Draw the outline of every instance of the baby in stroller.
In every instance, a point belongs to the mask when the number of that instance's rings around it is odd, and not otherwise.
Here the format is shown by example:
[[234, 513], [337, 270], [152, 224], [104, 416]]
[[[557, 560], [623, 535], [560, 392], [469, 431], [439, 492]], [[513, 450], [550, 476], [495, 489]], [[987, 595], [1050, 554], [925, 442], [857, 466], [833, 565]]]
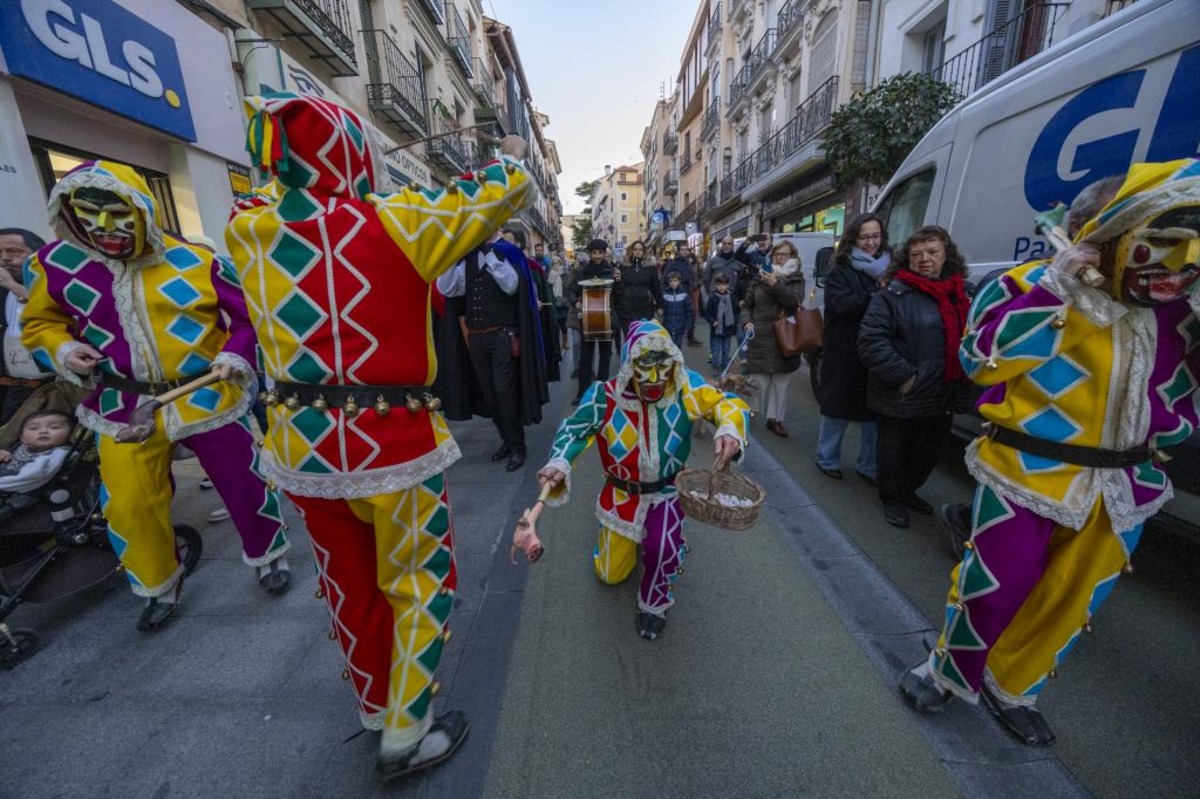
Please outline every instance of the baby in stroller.
[[61, 467], [70, 449], [68, 445], [73, 425], [73, 417], [65, 411], [51, 409], [42, 409], [26, 415], [21, 422], [20, 444], [12, 450], [0, 449], [0, 493], [18, 493], [32, 491], [47, 484]]

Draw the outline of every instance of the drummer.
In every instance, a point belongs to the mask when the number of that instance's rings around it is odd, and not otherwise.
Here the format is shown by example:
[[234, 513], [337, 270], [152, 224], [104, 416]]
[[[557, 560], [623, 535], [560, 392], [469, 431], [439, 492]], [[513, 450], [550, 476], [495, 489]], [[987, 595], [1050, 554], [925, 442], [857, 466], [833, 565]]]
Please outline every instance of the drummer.
[[553, 485], [546, 505], [563, 505], [568, 499], [572, 464], [595, 439], [605, 478], [597, 503], [597, 516], [603, 525], [592, 557], [597, 578], [610, 585], [625, 581], [637, 564], [639, 546], [643, 568], [635, 620], [639, 636], [654, 641], [665, 628], [665, 612], [674, 604], [673, 591], [687, 547], [682, 532], [683, 515], [674, 482], [690, 455], [692, 424], [702, 417], [715, 425], [714, 452], [718, 466], [740, 457], [746, 438], [749, 410], [744, 400], [710, 386], [699, 373], [686, 369], [682, 355], [659, 321], [646, 320], [631, 324], [623, 347], [619, 372], [614, 379], [590, 385], [573, 415], [562, 422], [554, 438], [548, 463], [537, 473], [541, 486]]
[[[574, 313], [581, 316], [583, 312], [581, 281], [602, 280], [613, 281], [610, 309], [615, 302], [620, 288], [618, 273], [612, 262], [607, 259], [608, 243], [602, 239], [596, 238], [587, 245], [589, 261], [580, 268], [568, 292]], [[578, 370], [577, 392], [572, 404], [577, 407], [594, 378], [603, 381], [608, 379], [612, 350], [613, 336], [606, 339], [599, 340], [583, 337]], [[599, 365], [594, 363], [599, 349]]]

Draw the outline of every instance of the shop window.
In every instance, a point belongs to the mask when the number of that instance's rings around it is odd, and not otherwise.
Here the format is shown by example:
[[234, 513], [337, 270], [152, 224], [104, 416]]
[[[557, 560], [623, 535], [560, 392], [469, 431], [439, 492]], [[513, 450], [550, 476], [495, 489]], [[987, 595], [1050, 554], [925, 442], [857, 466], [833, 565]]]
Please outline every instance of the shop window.
[[[29, 141], [32, 154], [47, 198], [54, 185], [68, 172], [86, 161], [102, 159], [102, 156], [30, 137]], [[167, 231], [178, 235], [179, 225], [178, 216], [168, 175], [131, 164], [127, 164], [146, 180], [159, 208], [164, 227]]]

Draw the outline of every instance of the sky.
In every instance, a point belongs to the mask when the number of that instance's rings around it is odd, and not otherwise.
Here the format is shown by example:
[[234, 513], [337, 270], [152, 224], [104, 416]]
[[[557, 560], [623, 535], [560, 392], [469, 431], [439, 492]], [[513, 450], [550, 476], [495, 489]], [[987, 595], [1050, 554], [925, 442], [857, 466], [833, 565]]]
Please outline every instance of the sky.
[[485, 14], [511, 26], [535, 107], [551, 118], [544, 135], [556, 142], [563, 171], [557, 178], [565, 213], [581, 212], [585, 202], [573, 193], [580, 183], [602, 176], [605, 164], [616, 166], [641, 162], [640, 139], [662, 90], [669, 96], [679, 70], [679, 58], [699, 4], [698, 0], [482, 0]]

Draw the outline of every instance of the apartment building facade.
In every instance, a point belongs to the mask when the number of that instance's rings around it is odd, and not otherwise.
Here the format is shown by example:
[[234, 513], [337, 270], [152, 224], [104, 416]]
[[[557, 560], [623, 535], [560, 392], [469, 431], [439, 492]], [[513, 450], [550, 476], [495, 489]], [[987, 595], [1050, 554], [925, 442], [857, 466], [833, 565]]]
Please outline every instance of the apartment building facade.
[[591, 199], [593, 235], [607, 241], [615, 258], [622, 258], [629, 243], [645, 239], [647, 228], [644, 212], [644, 163], [613, 167], [606, 166], [604, 175], [598, 179]]
[[[479, 0], [245, 0], [60, 0], [54, 3], [5, 4], [0, 45], [13, 69], [0, 70], [0, 103], [8, 151], [0, 154], [17, 172], [2, 175], [14, 208], [43, 209], [48, 188], [69, 168], [87, 158], [104, 157], [126, 162], [147, 176], [166, 213], [168, 226], [187, 235], [203, 233], [219, 241], [234, 194], [249, 189], [252, 177], [245, 154], [241, 96], [279, 90], [313, 94], [342, 104], [359, 114], [384, 161], [380, 190], [406, 185], [439, 186], [491, 157], [496, 136], [517, 131], [531, 141], [527, 161], [541, 191], [523, 222], [537, 240], [558, 241], [561, 210], [557, 187], [558, 157], [544, 130], [549, 121], [535, 113], [510, 30], [491, 33], [501, 25], [485, 17]], [[30, 31], [43, 46], [29, 70], [21, 66]], [[131, 42], [153, 54], [148, 66], [124, 61]], [[39, 231], [36, 210], [4, 215]], [[483, 123], [486, 128], [454, 132]], [[54, 67], [39, 73], [38, 62]]]
[[642, 217], [645, 221], [647, 233], [646, 238], [648, 244], [654, 248], [667, 239], [669, 230], [676, 215], [676, 200], [678, 193], [678, 174], [675, 169], [675, 158], [678, 148], [676, 94], [672, 93], [670, 97], [657, 101], [649, 126], [644, 129], [640, 147], [644, 160], [644, 181]]

